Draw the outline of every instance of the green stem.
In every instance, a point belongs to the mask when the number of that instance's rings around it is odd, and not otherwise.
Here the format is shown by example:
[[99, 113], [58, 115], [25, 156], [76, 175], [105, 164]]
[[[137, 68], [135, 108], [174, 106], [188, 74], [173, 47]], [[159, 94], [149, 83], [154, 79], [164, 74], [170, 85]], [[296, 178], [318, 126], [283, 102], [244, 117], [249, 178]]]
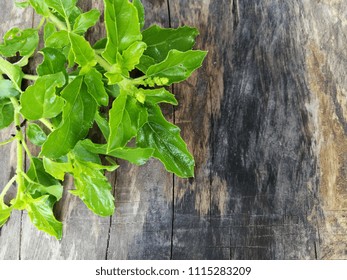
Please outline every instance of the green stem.
[[23, 76], [24, 79], [36, 81], [39, 77], [40, 76], [26, 74]]
[[104, 68], [107, 71], [111, 71], [111, 65], [104, 59], [99, 55], [97, 54], [95, 54], [96, 61], [100, 64], [100, 66]]
[[24, 177], [19, 175], [20, 174], [24, 172], [24, 164], [23, 145], [24, 139], [22, 131], [20, 127], [21, 126], [20, 113], [20, 106], [16, 98], [12, 97], [11, 96], [11, 101], [13, 105], [15, 110], [14, 117], [15, 125], [18, 131], [16, 136], [15, 137], [17, 140], [17, 161], [16, 174], [18, 174], [17, 183], [18, 187], [16, 199], [15, 201], [17, 201], [23, 193], [24, 191], [25, 186], [23, 178]]
[[31, 163], [32, 159], [32, 155], [25, 141], [22, 142], [22, 143], [25, 151]]
[[55, 16], [54, 14], [50, 13], [48, 18], [49, 18], [50, 21], [60, 30], [66, 30], [68, 29], [66, 25]]
[[43, 17], [40, 22], [36, 29], [39, 30], [40, 30], [43, 25], [44, 24], [46, 19]]
[[0, 142], [0, 146], [2, 146], [8, 144], [12, 142], [17, 138], [14, 137], [12, 138], [2, 142]]
[[16, 179], [16, 176], [15, 176], [13, 177], [12, 177], [10, 181], [6, 184], [2, 191], [0, 195], [0, 202], [2, 202], [5, 195], [10, 188], [12, 186]]
[[53, 124], [48, 120], [43, 118], [39, 119], [40, 122], [46, 126], [49, 130], [53, 131], [55, 128]]

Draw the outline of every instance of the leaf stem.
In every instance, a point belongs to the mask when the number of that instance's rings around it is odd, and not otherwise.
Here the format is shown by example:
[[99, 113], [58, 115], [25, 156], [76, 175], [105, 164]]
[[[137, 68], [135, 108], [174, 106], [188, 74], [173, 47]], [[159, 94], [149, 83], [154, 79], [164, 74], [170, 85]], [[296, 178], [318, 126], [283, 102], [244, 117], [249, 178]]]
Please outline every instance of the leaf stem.
[[39, 77], [40, 76], [34, 75], [25, 74], [23, 77], [24, 79], [36, 81]]
[[46, 18], [43, 17], [40, 22], [36, 29], [39, 30], [40, 30], [43, 25], [45, 22]]
[[111, 71], [111, 65], [104, 59], [99, 55], [97, 54], [95, 54], [96, 61], [107, 71]]
[[25, 151], [31, 163], [32, 159], [32, 155], [25, 141], [22, 142], [22, 143]]
[[46, 126], [49, 130], [53, 131], [55, 128], [53, 124], [47, 119], [42, 118], [38, 120], [40, 121], [40, 122]]
[[17, 138], [13, 137], [5, 141], [1, 142], [0, 141], [0, 146], [2, 146], [8, 144], [12, 142]]
[[15, 176], [10, 179], [10, 180], [5, 186], [2, 191], [0, 195], [0, 202], [4, 200], [3, 199], [5, 195], [10, 188], [13, 184], [15, 181], [17, 176], [15, 174]]
[[48, 17], [51, 22], [56, 25], [56, 27], [60, 30], [67, 30], [67, 26], [54, 15], [55, 14], [50, 13]]
[[18, 175], [18, 178], [16, 179], [18, 187], [16, 200], [14, 201], [17, 201], [23, 193], [25, 187], [23, 177], [19, 175], [20, 174], [25, 171], [24, 170], [24, 164], [23, 145], [24, 139], [22, 131], [20, 127], [21, 127], [20, 114], [20, 106], [16, 98], [12, 97], [11, 96], [11, 101], [14, 107], [15, 111], [14, 117], [15, 123], [15, 125], [18, 131], [16, 136], [15, 137], [17, 140], [17, 163], [16, 172]]

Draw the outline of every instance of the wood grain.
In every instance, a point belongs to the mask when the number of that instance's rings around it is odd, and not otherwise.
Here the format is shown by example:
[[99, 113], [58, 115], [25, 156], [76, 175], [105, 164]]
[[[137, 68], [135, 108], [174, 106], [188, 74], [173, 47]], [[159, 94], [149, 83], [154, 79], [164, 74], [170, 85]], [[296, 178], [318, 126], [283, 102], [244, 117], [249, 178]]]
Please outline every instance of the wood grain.
[[[196, 47], [209, 51], [203, 66], [188, 81], [171, 88], [181, 104], [173, 111], [171, 107], [165, 107], [166, 116], [182, 129], [182, 135], [196, 159], [195, 179], [183, 180], [168, 174], [156, 159], [141, 167], [134, 167], [122, 161], [116, 177], [109, 175], [114, 184], [117, 210], [113, 217], [104, 219], [95, 216], [77, 199], [66, 192], [63, 201], [57, 206], [57, 212], [64, 225], [64, 239], [58, 242], [37, 231], [29, 222], [26, 214], [16, 213], [0, 231], [0, 259], [323, 259], [347, 259], [347, 252], [347, 78], [347, 3], [343, 0], [298, 1], [254, 0], [144, 0], [147, 15], [146, 26], [153, 23], [175, 27], [185, 24], [197, 27], [200, 31]], [[13, 25], [30, 26], [38, 21], [31, 10], [16, 13], [11, 0], [6, 0], [0, 14], [5, 21], [0, 28], [2, 33]], [[13, 173], [15, 144], [0, 148], [0, 189]], [[103, 36], [103, 21], [87, 34], [93, 42]], [[102, 1], [78, 1], [85, 10], [94, 7], [102, 8]], [[1, 141], [11, 132], [10, 128], [0, 132]], [[72, 188], [71, 179], [67, 179], [66, 188]], [[29, 70], [35, 67], [34, 60]]]

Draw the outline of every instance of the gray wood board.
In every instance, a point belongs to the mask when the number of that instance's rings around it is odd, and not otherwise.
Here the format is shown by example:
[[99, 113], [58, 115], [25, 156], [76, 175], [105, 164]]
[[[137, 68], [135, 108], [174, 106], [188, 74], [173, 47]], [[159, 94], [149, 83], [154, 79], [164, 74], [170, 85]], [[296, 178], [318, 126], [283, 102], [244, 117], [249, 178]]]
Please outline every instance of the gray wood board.
[[[196, 159], [195, 179], [183, 180], [168, 174], [156, 159], [141, 167], [134, 167], [122, 161], [116, 176], [109, 175], [115, 187], [116, 213], [112, 218], [97, 218], [76, 198], [65, 191], [63, 200], [57, 207], [58, 216], [64, 223], [64, 239], [59, 242], [36, 230], [30, 223], [25, 213], [15, 213], [0, 232], [0, 259], [279, 259], [346, 259], [347, 163], [347, 82], [346, 78], [347, 60], [347, 2], [340, 0], [331, 1], [193, 0], [145, 0], [146, 24], [158, 23], [163, 26], [177, 27], [184, 24], [195, 26], [201, 31], [196, 47], [210, 51], [203, 66], [187, 81], [172, 88], [180, 103], [173, 111], [169, 106], [165, 108], [166, 116], [182, 129], [182, 135]], [[30, 26], [38, 21], [29, 8], [25, 12], [14, 10], [12, 1], [6, 0], [0, 14], [4, 20], [0, 30], [1, 34], [12, 26]], [[15, 144], [0, 148], [0, 189], [13, 174], [15, 163]], [[102, 23], [89, 32], [89, 38], [94, 41], [103, 35]], [[80, 1], [82, 9], [102, 8], [102, 2]], [[0, 132], [0, 140], [5, 140], [11, 128]], [[74, 188], [71, 180], [67, 178], [66, 189]], [[35, 69], [34, 61], [29, 69]]]

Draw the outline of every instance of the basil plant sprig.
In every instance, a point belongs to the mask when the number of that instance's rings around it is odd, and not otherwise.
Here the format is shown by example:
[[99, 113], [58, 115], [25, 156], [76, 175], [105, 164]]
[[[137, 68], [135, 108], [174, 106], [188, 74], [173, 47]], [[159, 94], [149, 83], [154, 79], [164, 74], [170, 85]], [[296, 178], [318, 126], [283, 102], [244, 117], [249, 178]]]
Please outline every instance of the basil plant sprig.
[[[175, 96], [167, 90], [167, 86], [186, 80], [203, 62], [207, 52], [192, 49], [198, 32], [195, 28], [184, 26], [176, 29], [166, 28], [154, 25], [144, 30], [144, 8], [140, 0], [104, 0], [104, 15], [107, 38], [101, 38], [93, 47], [85, 37], [85, 32], [99, 21], [100, 11], [95, 9], [83, 13], [76, 5], [77, 0], [28, 0], [16, 3], [19, 8], [31, 7], [43, 18], [37, 28], [22, 29], [15, 27], [6, 33], [0, 46], [0, 130], [14, 123], [15, 133], [2, 140], [1, 146], [15, 141], [17, 146], [17, 164], [15, 176], [2, 188], [0, 196], [0, 227], [5, 224], [13, 210], [25, 210], [33, 223], [37, 228], [61, 240], [62, 235], [62, 223], [56, 219], [52, 210], [55, 203], [61, 199], [63, 191], [62, 182], [66, 173], [73, 176], [75, 189], [69, 192], [81, 199], [90, 210], [101, 216], [113, 215], [115, 209], [111, 186], [103, 173], [117, 169], [116, 159], [123, 159], [140, 166], [153, 157], [159, 159], [167, 170], [183, 178], [193, 177], [194, 173], [194, 160], [180, 134], [180, 129], [164, 118], [159, 103], [178, 104]], [[42, 57], [42, 62], [36, 69], [36, 75], [26, 74], [23, 69], [33, 55]], [[98, 143], [94, 143], [87, 137], [91, 126], [98, 127], [104, 139]], [[11, 186], [16, 186], [16, 196], [6, 204], [4, 199]], [[40, 151], [36, 156], [31, 153], [26, 140], [36, 145]], [[29, 170], [24, 169], [24, 156], [30, 160]], [[24, 89], [23, 80], [32, 80], [31, 85]], [[10, 63], [6, 58], [17, 57], [16, 63]], [[43, 49], [37, 49], [42, 39]], [[101, 158], [108, 160], [102, 163]]]

